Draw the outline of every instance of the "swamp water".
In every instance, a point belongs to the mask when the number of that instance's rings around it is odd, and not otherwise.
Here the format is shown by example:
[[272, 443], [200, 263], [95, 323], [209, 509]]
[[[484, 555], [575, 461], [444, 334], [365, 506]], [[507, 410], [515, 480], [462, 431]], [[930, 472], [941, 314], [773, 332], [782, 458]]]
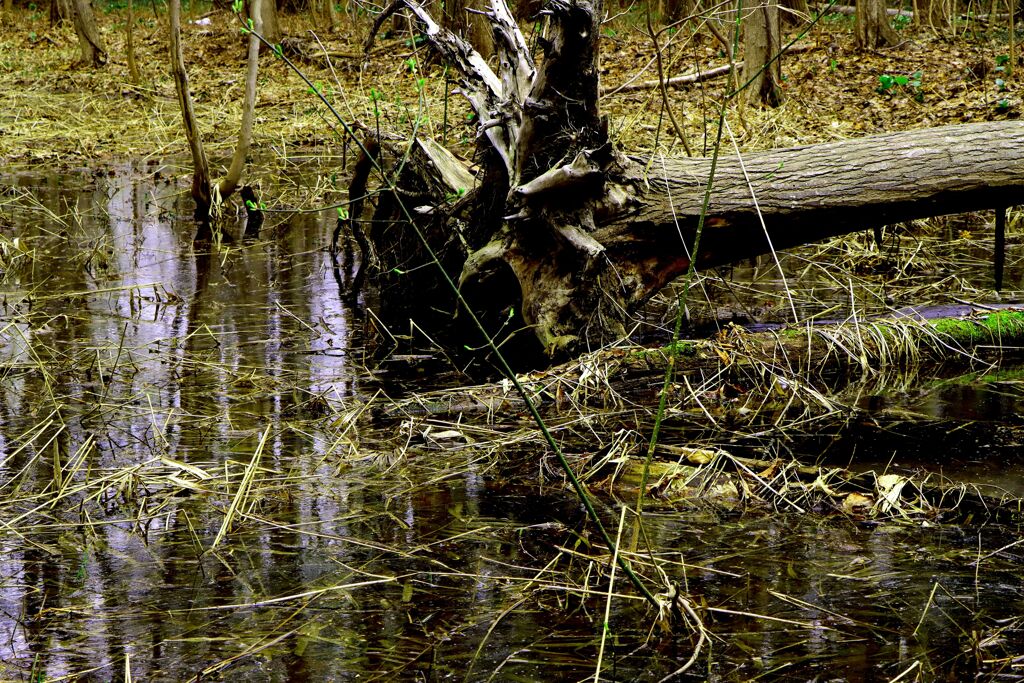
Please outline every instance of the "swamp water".
[[[436, 389], [452, 375], [390, 381], [388, 364], [369, 361], [366, 331], [377, 324], [367, 303], [346, 302], [346, 262], [337, 278], [326, 247], [334, 221], [332, 212], [305, 214], [269, 229], [261, 239], [198, 255], [192, 251], [188, 203], [150, 167], [125, 166], [108, 175], [8, 175], [0, 202], [4, 275], [0, 315], [0, 680], [468, 680], [593, 680], [600, 652], [602, 681], [658, 681], [683, 667], [697, 642], [685, 625], [664, 634], [652, 613], [617, 574], [604, 644], [601, 637], [610, 578], [571, 490], [543, 473], [541, 449], [516, 438], [525, 416], [467, 415], [451, 420], [373, 416], [396, 390]], [[637, 568], [656, 590], [659, 573], [692, 596], [710, 634], [692, 668], [675, 680], [1015, 680], [1024, 674], [1024, 546], [1017, 526], [858, 521], [839, 514], [797, 514], [782, 506], [740, 512], [690, 506], [646, 511]], [[597, 450], [613, 438], [582, 415], [552, 416], [556, 437]], [[976, 438], [949, 457], [987, 463], [986, 477], [996, 482], [1018, 469], [1016, 447], [994, 462]], [[989, 414], [970, 414], [963, 425], [991, 419], [993, 428], [1017, 417], [1001, 403]], [[946, 448], [947, 422], [922, 435], [933, 450]], [[648, 434], [647, 408], [615, 418]], [[597, 504], [614, 534], [619, 506], [606, 495]], [[878, 460], [901, 458], [874, 443]], [[949, 404], [949, 396], [930, 394], [933, 407]]]

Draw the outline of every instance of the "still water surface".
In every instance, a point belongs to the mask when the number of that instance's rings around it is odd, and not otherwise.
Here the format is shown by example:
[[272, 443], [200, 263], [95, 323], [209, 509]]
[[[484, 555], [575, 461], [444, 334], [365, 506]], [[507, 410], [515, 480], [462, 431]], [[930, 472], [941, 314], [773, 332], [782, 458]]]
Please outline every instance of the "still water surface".
[[[605, 566], [589, 563], [584, 513], [567, 490], [544, 477], [530, 448], [474, 448], [473, 431], [488, 428], [484, 416], [452, 425], [370, 417], [366, 406], [395, 393], [452, 381], [426, 372], [400, 386], [389, 375], [387, 349], [367, 348], [375, 321], [372, 297], [347, 301], [350, 258], [343, 254], [337, 270], [325, 248], [334, 225], [331, 211], [269, 221], [262, 238], [196, 254], [191, 242], [188, 204], [152, 165], [125, 165], [110, 172], [50, 176], [24, 172], [3, 177], [0, 379], [0, 680], [129, 680], [221, 680], [316, 681], [381, 680], [584, 680], [595, 677], [608, 582]], [[837, 514], [807, 515], [764, 509], [741, 513], [691, 508], [652, 511], [644, 518], [647, 544], [699, 606], [712, 638], [683, 680], [952, 680], [1013, 678], [1024, 672], [1024, 585], [1019, 528], [995, 525], [857, 523]], [[657, 681], [682, 667], [694, 650], [686, 630], [666, 634], [618, 576], [603, 654], [601, 680]], [[990, 387], [965, 395], [936, 392], [917, 404], [984, 411]], [[1017, 419], [1004, 384], [991, 412], [956, 416], [964, 425]], [[985, 461], [985, 445], [974, 438], [958, 442], [950, 459]], [[615, 501], [604, 498], [600, 508], [613, 528], [618, 515]], [[1016, 450], [1003, 443], [1001, 466], [1014, 471]], [[879, 460], [901, 457], [869, 439]], [[924, 436], [943, 445], [944, 430]], [[608, 436], [594, 432], [595, 451]], [[990, 460], [985, 476], [999, 482]]]

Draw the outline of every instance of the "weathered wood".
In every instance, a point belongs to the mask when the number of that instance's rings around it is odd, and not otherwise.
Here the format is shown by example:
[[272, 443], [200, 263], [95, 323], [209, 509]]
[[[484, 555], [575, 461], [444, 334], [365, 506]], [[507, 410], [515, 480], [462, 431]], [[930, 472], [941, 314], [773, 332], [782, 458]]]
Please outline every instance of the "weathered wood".
[[[857, 230], [914, 219], [1019, 204], [1024, 190], [1024, 123], [1010, 121], [931, 128], [774, 150], [737, 157], [720, 158], [715, 176], [708, 222], [696, 263], [703, 267], [731, 262], [768, 252], [768, 244], [761, 222], [763, 218], [776, 250], [805, 244]], [[685, 256], [678, 237], [677, 224], [688, 237], [695, 229], [712, 161], [707, 159], [675, 159], [648, 165], [645, 159], [636, 158], [624, 179], [636, 188], [637, 207], [601, 224], [593, 236], [608, 248], [613, 244], [628, 245], [632, 251], [650, 244], [661, 250], [675, 244], [673, 259]], [[662, 275], [669, 280], [680, 273], [671, 269]], [[658, 238], [654, 226], [665, 228]]]
[[[769, 248], [762, 219], [777, 250], [859, 230], [921, 218], [1019, 204], [1024, 191], [1024, 124], [1014, 121], [959, 125], [911, 131], [719, 158], [698, 265], [704, 267], [725, 264], [767, 252]], [[610, 250], [614, 244], [629, 245], [631, 252], [646, 244], [662, 250], [674, 244], [674, 257], [688, 262], [678, 238], [677, 224], [685, 236], [695, 232], [711, 163], [709, 159], [674, 159], [649, 165], [640, 157], [625, 178], [637, 189], [638, 206], [599, 226], [593, 235]], [[672, 268], [662, 272], [661, 279], [676, 277], [680, 272]], [[664, 232], [655, 237], [659, 225]]]
[[[859, 230], [921, 218], [1016, 204], [1024, 191], [1024, 123], [996, 122], [912, 131], [720, 158], [696, 265], [703, 268], [735, 262], [753, 256]], [[544, 242], [534, 234], [535, 249], [507, 241], [472, 255], [465, 269], [470, 274], [496, 257], [509, 266], [521, 286], [523, 315], [545, 345], [573, 347], [579, 340], [604, 341], [622, 333], [620, 312], [631, 311], [688, 269], [711, 165], [711, 159], [648, 160], [633, 158], [605, 164], [599, 180], [581, 181], [575, 188], [561, 187], [557, 196], [561, 207], [589, 204], [594, 222], [588, 236], [601, 248], [603, 258], [584, 272], [569, 265], [579, 262], [578, 250], [555, 236]], [[602, 187], [596, 200], [594, 182]]]
[[[453, 205], [445, 197], [451, 185], [424, 177], [401, 182], [404, 194], [378, 204], [374, 232], [409, 235], [401, 224], [409, 213], [393, 210], [394, 202], [412, 200], [408, 207], [434, 206], [421, 213], [433, 252], [445, 254], [443, 261], [475, 314], [497, 321], [497, 330], [521, 329], [551, 356], [567, 355], [623, 336], [629, 314], [689, 267], [712, 163], [710, 159], [649, 160], [621, 155], [609, 143], [597, 105], [600, 88], [597, 69], [599, 8], [585, 2], [551, 1], [544, 11], [550, 18], [543, 67], [538, 71], [502, 0], [491, 0], [499, 57], [495, 71], [462, 40], [438, 26], [415, 0], [398, 0], [382, 17], [401, 5], [409, 7], [426, 28], [425, 35], [459, 75], [461, 89], [479, 116], [483, 157], [476, 187]], [[1024, 123], [998, 122], [920, 130], [719, 158], [696, 264], [700, 268], [719, 265], [853, 231], [924, 217], [1014, 205], [1024, 189]], [[383, 269], [406, 273], [428, 262], [406, 238], [386, 240], [399, 259], [382, 263]], [[437, 175], [437, 162], [417, 166]], [[511, 325], [509, 311], [519, 316]]]

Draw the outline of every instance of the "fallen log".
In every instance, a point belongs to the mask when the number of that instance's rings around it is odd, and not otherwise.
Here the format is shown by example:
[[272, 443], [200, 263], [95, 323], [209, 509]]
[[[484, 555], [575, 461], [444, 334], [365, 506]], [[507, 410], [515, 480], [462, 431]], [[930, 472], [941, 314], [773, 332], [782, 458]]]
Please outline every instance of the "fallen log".
[[[665, 79], [665, 85], [672, 87], [691, 84], [713, 79], [727, 74], [734, 68], [741, 71], [745, 62], [741, 60], [730, 64], [721, 65], [679, 76], [672, 77]], [[661, 84], [659, 80], [636, 81], [637, 75], [619, 86], [601, 86], [600, 93], [603, 98], [622, 92], [659, 88]], [[797, 45], [791, 45], [784, 49], [784, 54], [792, 54], [810, 51], [817, 48], [817, 44], [801, 44]]]
[[[398, 0], [377, 20], [377, 26], [401, 5], [410, 8], [424, 26], [427, 39], [460, 75], [461, 90], [481, 120], [479, 166], [472, 188], [454, 187], [452, 177], [474, 178], [467, 172], [441, 174], [434, 160], [410, 158], [405, 146], [390, 154], [403, 175], [378, 204], [373, 219], [374, 240], [383, 241], [381, 273], [430, 273], [436, 258], [458, 284], [464, 302], [494, 335], [518, 329], [550, 358], [567, 356], [624, 336], [629, 315], [691, 265], [706, 268], [871, 227], [948, 214], [1016, 205], [1024, 189], [1024, 123], [1013, 121], [972, 124], [903, 132], [711, 159], [651, 159], [619, 153], [610, 142], [599, 109], [598, 8], [587, 2], [551, 1], [545, 11], [551, 20], [543, 64], [538, 65], [502, 0], [492, 0], [490, 14], [498, 40], [498, 74], [461, 39], [438, 26], [415, 0]], [[421, 281], [408, 278], [407, 296], [387, 296], [387, 300], [405, 301], [428, 290], [432, 308], [444, 308]], [[422, 249], [410, 238], [409, 221], [414, 220], [431, 249]]]
[[[531, 222], [514, 217], [518, 228], [469, 257], [462, 282], [473, 285], [473, 276], [500, 261], [514, 273], [518, 292], [524, 317], [548, 349], [571, 348], [583, 338], [600, 343], [624, 334], [617, 311], [632, 311], [689, 268], [691, 253], [701, 269], [873, 227], [953, 213], [990, 209], [1017, 203], [1024, 190], [1024, 124], [1014, 121], [962, 125], [904, 132], [719, 158], [698, 249], [694, 251], [713, 160], [704, 158], [651, 160], [640, 157], [619, 158], [597, 165], [589, 177], [577, 171], [548, 177], [549, 186], [536, 188], [530, 198], [535, 204], [556, 201], [565, 206], [590, 207], [591, 225], [584, 229], [593, 259], [573, 240], [525, 226]], [[516, 305], [514, 296], [503, 300], [502, 307]], [[569, 262], [587, 266], [567, 269]]]

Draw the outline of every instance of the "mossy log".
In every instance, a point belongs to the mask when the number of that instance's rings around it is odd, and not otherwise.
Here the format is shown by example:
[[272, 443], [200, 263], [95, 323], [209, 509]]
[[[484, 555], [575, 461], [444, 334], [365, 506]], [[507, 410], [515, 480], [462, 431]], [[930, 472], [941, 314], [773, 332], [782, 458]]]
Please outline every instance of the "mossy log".
[[[598, 351], [544, 370], [519, 375], [535, 403], [554, 409], [581, 405], [602, 406], [617, 402], [622, 395], [634, 397], [659, 386], [671, 361], [677, 383], [689, 376], [697, 384], [705, 377], [735, 378], [746, 370], [776, 370], [782, 375], [798, 379], [828, 376], [833, 386], [845, 378], [854, 379], [874, 372], [915, 368], [987, 365], [994, 357], [1018, 354], [1024, 347], [1024, 310], [1011, 308], [995, 311], [979, 311], [963, 306], [951, 307], [956, 315], [927, 319], [928, 312], [907, 311], [894, 317], [847, 323], [808, 324], [755, 332], [733, 326], [711, 339], [681, 341], [675, 349], [622, 346]], [[467, 413], [509, 416], [527, 412], [524, 401], [507, 382], [418, 394], [410, 399], [396, 401], [373, 414], [382, 419], [422, 417], [451, 419]]]

